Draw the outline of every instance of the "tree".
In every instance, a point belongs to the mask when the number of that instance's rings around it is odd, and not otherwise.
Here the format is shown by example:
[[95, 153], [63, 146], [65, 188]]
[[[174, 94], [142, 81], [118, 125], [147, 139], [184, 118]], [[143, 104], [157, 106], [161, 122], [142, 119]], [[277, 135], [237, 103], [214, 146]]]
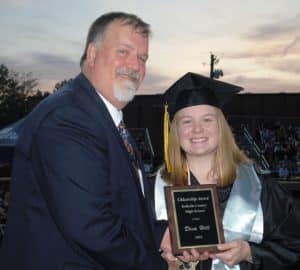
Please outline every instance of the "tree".
[[215, 56], [215, 55], [211, 53], [210, 60], [210, 65], [211, 69], [210, 70], [210, 77], [211, 79], [215, 78], [218, 79], [218, 78], [223, 76], [224, 74], [223, 75], [223, 70], [221, 69], [215, 69], [214, 66], [218, 64], [220, 59]]
[[54, 92], [61, 88], [62, 87], [66, 84], [72, 81], [74, 79], [72, 78], [68, 79], [69, 80], [65, 79], [61, 81], [56, 83], [54, 88], [53, 91]]
[[31, 72], [27, 73], [19, 73], [14, 71], [10, 71], [4, 64], [0, 64], [0, 97], [4, 94], [9, 94], [7, 95], [14, 93], [26, 96], [27, 95], [33, 92], [36, 88], [38, 84], [37, 78], [33, 78], [33, 74]]
[[36, 78], [33, 78], [33, 74], [31, 72], [27, 73], [19, 73], [14, 71], [10, 71], [3, 63], [0, 66], [0, 126], [3, 126], [15, 121], [20, 118], [24, 116], [28, 113], [27, 102], [27, 97], [36, 93], [37, 89], [38, 82]]

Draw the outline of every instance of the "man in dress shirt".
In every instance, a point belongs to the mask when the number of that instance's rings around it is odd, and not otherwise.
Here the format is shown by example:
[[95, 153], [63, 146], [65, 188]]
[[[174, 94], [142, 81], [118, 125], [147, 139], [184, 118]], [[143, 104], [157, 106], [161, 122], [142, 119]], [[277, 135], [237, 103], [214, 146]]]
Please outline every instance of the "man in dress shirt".
[[24, 130], [21, 135], [15, 150], [11, 188], [11, 196], [7, 227], [0, 251], [0, 262], [1, 270], [96, 269], [102, 270], [157, 269], [166, 269], [167, 265], [158, 252], [159, 245], [163, 232], [157, 232], [154, 226], [150, 203], [148, 185], [145, 179], [142, 163], [138, 159], [139, 175], [135, 174], [130, 158], [117, 128], [122, 118], [122, 110], [127, 103], [132, 100], [145, 75], [145, 68], [148, 55], [148, 41], [150, 33], [150, 26], [135, 15], [118, 12], [103, 14], [90, 27], [84, 52], [80, 62], [82, 72], [71, 82], [46, 99], [27, 117]]

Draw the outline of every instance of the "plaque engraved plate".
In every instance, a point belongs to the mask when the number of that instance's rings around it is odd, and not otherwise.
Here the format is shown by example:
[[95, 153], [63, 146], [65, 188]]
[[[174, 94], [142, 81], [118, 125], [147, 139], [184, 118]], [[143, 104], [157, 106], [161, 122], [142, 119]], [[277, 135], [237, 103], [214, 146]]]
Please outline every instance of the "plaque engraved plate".
[[169, 225], [171, 240], [173, 254], [177, 255], [182, 254], [183, 250], [186, 250], [194, 248], [199, 250], [200, 252], [207, 251], [211, 252], [216, 251], [216, 246], [220, 243], [224, 243], [223, 229], [220, 214], [218, 198], [216, 190], [216, 185], [202, 185], [200, 186], [193, 186], [175, 187], [169, 186], [165, 187], [165, 194]]

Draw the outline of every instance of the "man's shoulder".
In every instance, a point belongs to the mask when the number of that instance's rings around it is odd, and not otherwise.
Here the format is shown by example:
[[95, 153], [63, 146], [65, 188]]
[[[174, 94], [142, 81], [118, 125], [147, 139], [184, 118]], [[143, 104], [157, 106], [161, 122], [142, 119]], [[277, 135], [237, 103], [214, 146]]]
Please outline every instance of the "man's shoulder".
[[63, 111], [67, 109], [72, 109], [76, 110], [80, 106], [80, 102], [81, 98], [80, 95], [85, 91], [81, 91], [82, 87], [79, 82], [80, 76], [77, 76], [75, 79], [71, 80], [53, 93], [41, 101], [32, 111], [27, 117], [29, 121], [37, 121], [38, 119], [42, 119], [48, 117], [52, 112], [57, 111]]
[[66, 109], [74, 106], [73, 98], [74, 90], [72, 86], [67, 84], [61, 88], [44, 99], [25, 117], [23, 133], [33, 133], [37, 130], [41, 123], [45, 122], [53, 113], [61, 111], [62, 115]]

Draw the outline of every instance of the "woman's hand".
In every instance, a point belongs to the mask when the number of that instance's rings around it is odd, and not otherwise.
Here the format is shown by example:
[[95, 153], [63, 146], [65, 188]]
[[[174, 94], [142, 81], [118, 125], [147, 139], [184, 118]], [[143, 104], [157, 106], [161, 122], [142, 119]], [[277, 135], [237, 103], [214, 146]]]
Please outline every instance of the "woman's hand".
[[220, 252], [215, 253], [208, 256], [212, 259], [219, 259], [224, 262], [224, 263], [230, 267], [232, 267], [237, 264], [238, 264], [242, 261], [247, 261], [251, 263], [252, 263], [252, 258], [250, 246], [248, 242], [241, 240], [236, 240], [231, 242], [218, 245], [218, 249]]

